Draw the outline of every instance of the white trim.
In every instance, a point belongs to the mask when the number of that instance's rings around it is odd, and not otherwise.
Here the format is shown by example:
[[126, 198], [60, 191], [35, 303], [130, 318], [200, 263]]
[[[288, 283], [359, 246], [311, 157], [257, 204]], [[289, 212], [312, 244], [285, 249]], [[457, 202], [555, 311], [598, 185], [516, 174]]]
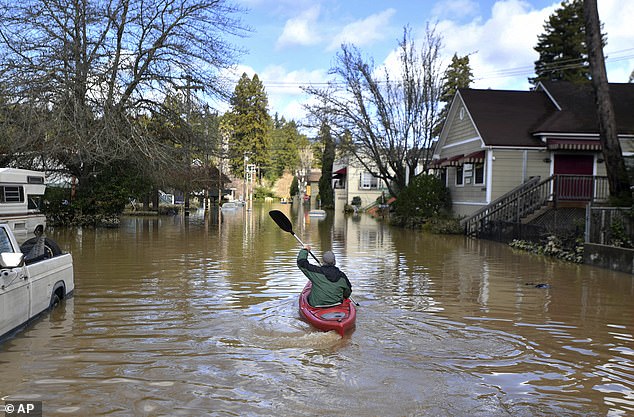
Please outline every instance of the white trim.
[[486, 170], [486, 181], [485, 179], [486, 187], [486, 196], [485, 198], [488, 205], [491, 202], [492, 192], [492, 183], [493, 159], [494, 161], [493, 153], [493, 149], [489, 149], [487, 153]]
[[454, 142], [443, 146], [441, 149], [446, 149], [457, 146], [469, 143], [480, 140], [482, 139], [479, 137], [474, 137], [469, 139], [468, 139], [457, 142]]
[[443, 125], [442, 129], [437, 142], [437, 149], [444, 149], [448, 134], [448, 131], [453, 120], [456, 116], [456, 112], [458, 111], [456, 107], [462, 105], [465, 110], [470, 122], [472, 127], [475, 131], [477, 135], [477, 138], [481, 140], [483, 146], [485, 145], [481, 134], [470, 113], [468, 108], [461, 95], [459, 89], [454, 96], [452, 101], [448, 112], [446, 121]]
[[475, 202], [463, 201], [457, 201], [459, 202], [454, 202], [452, 203], [458, 205], [477, 206], [485, 206], [489, 203], [483, 202]]
[[508, 150], [533, 150], [540, 151], [547, 150], [547, 146], [540, 146], [530, 147], [526, 146], [522, 147], [512, 146], [503, 146], [489, 145], [489, 149]]
[[559, 111], [563, 110], [562, 109], [561, 107], [551, 94], [547, 89], [542, 82], [538, 82], [538, 83], [534, 90], [541, 89], [549, 98], [553, 103], [558, 110]]
[[544, 136], [546, 140], [550, 137], [574, 137], [593, 138], [601, 136], [597, 133], [576, 133], [546, 132], [537, 132], [539, 133], [534, 133], [533, 136]]

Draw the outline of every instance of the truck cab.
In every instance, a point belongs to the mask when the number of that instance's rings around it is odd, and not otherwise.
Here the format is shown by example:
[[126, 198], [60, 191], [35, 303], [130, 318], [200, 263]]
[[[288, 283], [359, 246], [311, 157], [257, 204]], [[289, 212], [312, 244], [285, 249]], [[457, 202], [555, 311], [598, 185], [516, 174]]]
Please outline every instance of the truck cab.
[[40, 315], [58, 304], [74, 292], [74, 280], [72, 258], [70, 254], [59, 251], [52, 252], [46, 249], [45, 241], [50, 239], [40, 236], [29, 247], [28, 254], [23, 253], [11, 228], [8, 224], [0, 224], [0, 341], [10, 336]]

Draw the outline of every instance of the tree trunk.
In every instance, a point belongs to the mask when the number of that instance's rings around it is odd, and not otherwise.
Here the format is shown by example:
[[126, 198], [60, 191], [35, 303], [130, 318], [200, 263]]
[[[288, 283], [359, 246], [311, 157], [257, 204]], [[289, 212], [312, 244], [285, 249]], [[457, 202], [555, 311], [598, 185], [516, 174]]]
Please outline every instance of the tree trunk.
[[611, 199], [614, 204], [627, 206], [632, 205], [632, 194], [629, 179], [623, 158], [617, 130], [614, 112], [610, 96], [601, 39], [600, 26], [596, 0], [584, 0], [584, 14], [586, 29], [586, 40], [588, 48], [588, 56], [592, 78], [599, 122], [599, 130], [608, 179]]

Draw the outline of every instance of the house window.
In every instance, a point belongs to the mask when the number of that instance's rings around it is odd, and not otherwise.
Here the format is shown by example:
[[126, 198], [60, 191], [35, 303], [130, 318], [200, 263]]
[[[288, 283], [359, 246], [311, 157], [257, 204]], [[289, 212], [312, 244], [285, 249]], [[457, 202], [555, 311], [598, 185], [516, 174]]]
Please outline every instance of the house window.
[[630, 154], [632, 155], [624, 155], [624, 161], [626, 168], [627, 171], [630, 177], [630, 181], [633, 185], [634, 183], [634, 154]]
[[479, 185], [483, 185], [484, 183], [484, 163], [476, 163], [474, 167], [474, 184]]
[[440, 170], [439, 178], [443, 185], [448, 186], [447, 171], [447, 170], [448, 169], [444, 168]]
[[457, 166], [456, 169], [456, 185], [458, 186], [462, 186], [464, 182], [464, 178], [463, 177], [464, 173], [464, 169], [463, 166]]
[[360, 185], [360, 189], [378, 189], [379, 184], [379, 180], [370, 173], [368, 172], [363, 172], [362, 174], [361, 172]]
[[24, 202], [24, 197], [23, 188], [19, 186], [0, 186], [0, 203], [19, 203]]

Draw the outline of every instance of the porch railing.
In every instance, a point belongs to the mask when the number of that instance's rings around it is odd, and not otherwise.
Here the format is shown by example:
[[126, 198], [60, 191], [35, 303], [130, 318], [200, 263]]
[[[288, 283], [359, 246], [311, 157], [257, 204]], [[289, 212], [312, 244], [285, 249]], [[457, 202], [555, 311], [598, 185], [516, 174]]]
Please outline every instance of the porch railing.
[[540, 177], [534, 177], [477, 211], [461, 222], [467, 235], [477, 235], [494, 221], [500, 221], [512, 223], [518, 223], [523, 219], [532, 214], [547, 204], [551, 204], [556, 208], [562, 201], [585, 201], [600, 202], [607, 201], [609, 191], [606, 177], [570, 175], [564, 175], [558, 174], [540, 181]]

